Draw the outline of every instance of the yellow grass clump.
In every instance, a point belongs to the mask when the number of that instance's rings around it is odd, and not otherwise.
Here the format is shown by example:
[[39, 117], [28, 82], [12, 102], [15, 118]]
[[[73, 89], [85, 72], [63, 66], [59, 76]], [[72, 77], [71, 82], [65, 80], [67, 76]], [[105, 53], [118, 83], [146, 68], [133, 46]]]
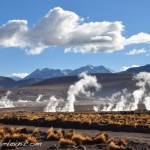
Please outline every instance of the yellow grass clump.
[[54, 127], [50, 128], [47, 132], [47, 135], [46, 140], [55, 141], [59, 141], [59, 140], [61, 137], [60, 133], [59, 135], [57, 131], [52, 128]]
[[75, 130], [70, 130], [69, 132], [65, 134], [65, 138], [68, 139], [72, 139], [73, 135], [75, 134]]
[[23, 142], [36, 143], [37, 142], [36, 138], [31, 136], [31, 135], [24, 134], [20, 134], [14, 133], [13, 135], [9, 134], [7, 134], [4, 136], [3, 143], [11, 141], [12, 142]]
[[38, 127], [33, 130], [33, 135], [35, 135], [39, 133], [39, 128]]
[[111, 141], [108, 146], [108, 149], [111, 150], [125, 150], [125, 146], [121, 145], [117, 145], [114, 141]]
[[97, 137], [94, 137], [93, 142], [97, 144], [104, 143], [106, 143], [108, 140], [108, 135], [105, 133], [101, 133], [95, 136]]
[[93, 141], [92, 137], [86, 136], [84, 136], [80, 134], [74, 134], [72, 138], [72, 140], [77, 144], [75, 145], [87, 144], [91, 144]]
[[61, 147], [68, 146], [75, 146], [77, 144], [75, 142], [69, 139], [63, 138], [62, 137], [59, 141], [59, 143]]

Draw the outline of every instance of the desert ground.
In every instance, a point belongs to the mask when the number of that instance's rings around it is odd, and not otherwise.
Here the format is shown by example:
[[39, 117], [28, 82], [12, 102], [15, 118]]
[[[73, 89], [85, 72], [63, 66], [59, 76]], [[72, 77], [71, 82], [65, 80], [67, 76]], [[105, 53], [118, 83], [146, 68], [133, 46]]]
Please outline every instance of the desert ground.
[[[63, 150], [68, 149], [73, 149], [102, 150], [146, 150], [150, 149], [150, 113], [146, 112], [142, 114], [137, 112], [130, 112], [102, 113], [94, 113], [88, 112], [80, 113], [82, 112], [66, 113], [61, 113], [31, 112], [27, 112], [15, 110], [11, 111], [0, 111], [0, 122], [2, 126], [0, 132], [1, 138], [1, 142], [5, 142], [9, 140], [15, 141], [19, 141], [21, 136], [26, 135], [25, 137], [36, 143], [42, 143], [42, 146], [37, 145], [35, 146], [9, 147], [9, 149], [30, 150], [38, 150], [61, 149]], [[4, 131], [8, 133], [4, 136], [2, 134]], [[1, 149], [6, 149], [6, 147], [1, 147]], [[3, 130], [2, 128], [7, 128]], [[14, 136], [19, 136], [17, 138]]]

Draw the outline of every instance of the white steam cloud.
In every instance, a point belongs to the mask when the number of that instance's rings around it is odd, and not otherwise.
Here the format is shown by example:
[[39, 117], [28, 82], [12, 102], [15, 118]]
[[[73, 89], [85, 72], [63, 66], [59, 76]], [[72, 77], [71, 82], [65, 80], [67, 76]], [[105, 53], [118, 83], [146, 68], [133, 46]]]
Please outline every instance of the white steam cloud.
[[52, 96], [51, 95], [50, 100], [48, 104], [44, 109], [44, 112], [54, 112], [58, 111], [57, 105], [58, 107], [58, 105], [61, 100], [62, 99], [58, 99], [54, 96]]
[[76, 52], [85, 53], [94, 52], [94, 53], [103, 51], [107, 52], [111, 52], [121, 50], [127, 45], [134, 44], [146, 43], [150, 43], [150, 34], [144, 33], [139, 33], [128, 38], [126, 38], [121, 34], [124, 29], [124, 25], [120, 21], [110, 22], [106, 21], [98, 22], [84, 22], [84, 19], [75, 13], [71, 11], [66, 11], [59, 7], [51, 9], [38, 23], [35, 23], [34, 27], [29, 28], [27, 20], [10, 20], [6, 23], [0, 26], [0, 47], [14, 47], [25, 48], [26, 53], [31, 55], [38, 54], [42, 53], [44, 49], [49, 47], [60, 46], [65, 48], [65, 52]]
[[118, 93], [113, 94], [109, 100], [111, 102], [104, 104], [103, 104], [100, 106], [94, 106], [93, 109], [95, 111], [133, 111], [138, 109], [139, 105], [140, 104], [144, 104], [146, 109], [149, 110], [150, 110], [150, 73], [146, 72], [142, 72], [134, 76], [134, 80], [138, 81], [137, 82], [136, 86], [139, 88], [132, 93], [128, 92], [128, 90], [126, 89], [124, 89], [120, 92], [116, 92]]
[[17, 102], [22, 103], [27, 103], [32, 101], [26, 100], [19, 99]]
[[78, 94], [83, 94], [89, 97], [91, 96], [95, 96], [93, 95], [95, 94], [89, 91], [86, 90], [91, 87], [95, 87], [97, 91], [102, 87], [100, 86], [102, 85], [98, 84], [97, 79], [95, 76], [91, 76], [84, 73], [80, 74], [79, 76], [81, 79], [73, 85], [71, 85], [68, 91], [68, 95], [67, 99], [68, 103], [67, 101], [65, 108], [64, 106], [64, 111], [73, 112], [74, 112], [74, 103], [76, 99], [76, 96], [80, 95]]
[[39, 96], [38, 94], [38, 98], [37, 96], [36, 102], [39, 102], [43, 96], [41, 93]]
[[134, 91], [133, 95], [135, 99], [135, 104], [139, 104], [137, 103], [142, 102], [144, 103], [147, 110], [150, 110], [150, 73], [144, 72], [142, 72], [135, 76], [135, 79], [139, 81], [136, 85], [140, 88], [138, 90]]
[[62, 101], [62, 99], [58, 99], [53, 96], [50, 99], [50, 101], [47, 106], [44, 110], [44, 111], [49, 112], [54, 112], [58, 111], [67, 112], [73, 112], [75, 111], [74, 107], [74, 103], [76, 100], [76, 96], [79, 96], [79, 94], [83, 94], [89, 97], [92, 96], [94, 96], [94, 93], [89, 91], [90, 86], [91, 87], [94, 87], [96, 90], [97, 92], [101, 87], [101, 85], [97, 82], [97, 78], [94, 76], [88, 75], [84, 73], [80, 74], [79, 77], [82, 78], [73, 85], [71, 85], [67, 93], [68, 94], [67, 99], [65, 106], [61, 108], [57, 108], [57, 105], [58, 107], [60, 101]]
[[1, 98], [0, 101], [0, 108], [9, 108], [14, 107], [13, 102], [14, 101], [11, 101], [8, 97], [13, 93], [11, 91], [7, 91], [6, 95]]

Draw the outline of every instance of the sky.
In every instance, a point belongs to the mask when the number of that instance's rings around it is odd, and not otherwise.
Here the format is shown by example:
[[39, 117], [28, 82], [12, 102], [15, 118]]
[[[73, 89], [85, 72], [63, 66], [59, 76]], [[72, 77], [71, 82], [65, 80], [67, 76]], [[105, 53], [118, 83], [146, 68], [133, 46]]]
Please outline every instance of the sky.
[[50, 0], [1, 0], [0, 5], [0, 76], [11, 76], [13, 75], [22, 77], [32, 72], [38, 68], [69, 69], [75, 69], [90, 64], [94, 66], [103, 65], [117, 72], [121, 70], [124, 70], [130, 67], [142, 66], [150, 63], [150, 21], [149, 17], [150, 11], [149, 7], [150, 5], [150, 0], [127, 0], [125, 1], [115, 0]]

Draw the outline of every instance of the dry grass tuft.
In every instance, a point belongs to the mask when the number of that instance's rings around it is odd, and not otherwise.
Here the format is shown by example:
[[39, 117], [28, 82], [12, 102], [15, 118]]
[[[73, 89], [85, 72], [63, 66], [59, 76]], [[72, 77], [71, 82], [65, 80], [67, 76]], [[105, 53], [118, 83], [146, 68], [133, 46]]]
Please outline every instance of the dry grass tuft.
[[101, 133], [97, 135], [95, 135], [97, 136], [93, 138], [93, 142], [96, 144], [107, 143], [108, 139], [108, 135], [105, 133]]
[[69, 139], [61, 138], [59, 141], [59, 143], [61, 147], [68, 146], [75, 146], [77, 144], [75, 142]]
[[111, 150], [125, 150], [125, 147], [122, 145], [118, 145], [113, 141], [111, 141], [108, 146], [108, 149]]
[[30, 143], [37, 143], [37, 141], [35, 137], [29, 135], [28, 137], [27, 135], [27, 140], [26, 141]]
[[58, 131], [57, 131], [52, 128], [51, 128], [47, 131], [47, 135], [46, 140], [55, 141], [59, 141], [59, 140], [61, 137], [60, 130], [58, 134]]
[[65, 131], [62, 129], [58, 129], [57, 133], [58, 131], [57, 135], [58, 134], [59, 137], [64, 137], [65, 135]]
[[55, 133], [51, 133], [47, 135], [46, 139], [52, 141], [59, 141], [60, 137], [56, 134]]
[[39, 128], [38, 127], [33, 130], [33, 135], [35, 135], [39, 133]]
[[6, 133], [7, 132], [3, 129], [5, 128], [0, 128], [0, 137], [4, 137], [4, 136]]
[[66, 133], [64, 138], [68, 139], [72, 139], [73, 135], [75, 134], [75, 130], [70, 130], [67, 134]]
[[54, 128], [52, 127], [47, 130], [47, 134], [52, 133], [50, 132], [54, 132]]
[[94, 141], [93, 140], [91, 137], [87, 136], [83, 136], [80, 134], [74, 134], [72, 138], [72, 139], [76, 144], [77, 145], [86, 144], [90, 144]]
[[13, 135], [7, 134], [5, 136], [3, 140], [3, 143], [10, 142], [8, 141], [15, 142], [25, 142], [26, 141], [30, 143], [36, 143], [36, 141], [37, 143], [36, 138], [32, 137], [31, 135], [23, 134], [14, 133]]

